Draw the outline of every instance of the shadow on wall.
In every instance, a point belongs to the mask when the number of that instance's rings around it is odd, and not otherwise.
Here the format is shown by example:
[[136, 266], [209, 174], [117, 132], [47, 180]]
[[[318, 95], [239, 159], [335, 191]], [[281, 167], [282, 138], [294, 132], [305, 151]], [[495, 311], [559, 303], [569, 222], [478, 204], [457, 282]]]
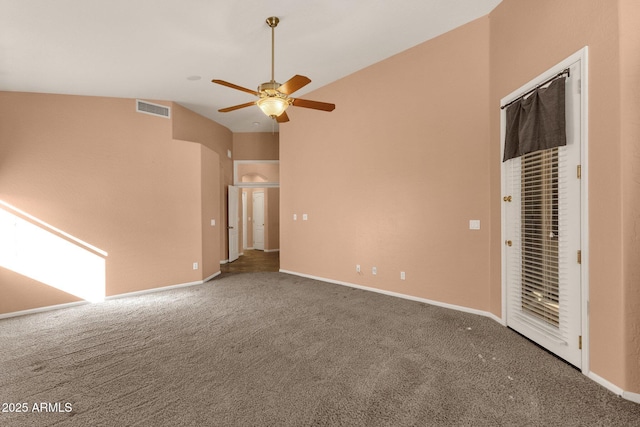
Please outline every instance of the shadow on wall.
[[93, 246], [28, 214], [15, 207], [0, 200], [0, 235], [4, 237], [0, 241], [0, 266], [90, 302], [99, 302], [105, 299], [106, 265], [107, 252]]

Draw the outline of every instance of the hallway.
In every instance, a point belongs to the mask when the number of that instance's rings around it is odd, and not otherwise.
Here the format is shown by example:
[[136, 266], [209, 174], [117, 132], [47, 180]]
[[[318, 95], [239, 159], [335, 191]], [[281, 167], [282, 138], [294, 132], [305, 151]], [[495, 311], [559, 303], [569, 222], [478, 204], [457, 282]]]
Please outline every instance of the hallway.
[[233, 262], [224, 264], [220, 267], [222, 275], [251, 272], [279, 272], [279, 251], [272, 252], [268, 252], [257, 250], [245, 250], [243, 255]]

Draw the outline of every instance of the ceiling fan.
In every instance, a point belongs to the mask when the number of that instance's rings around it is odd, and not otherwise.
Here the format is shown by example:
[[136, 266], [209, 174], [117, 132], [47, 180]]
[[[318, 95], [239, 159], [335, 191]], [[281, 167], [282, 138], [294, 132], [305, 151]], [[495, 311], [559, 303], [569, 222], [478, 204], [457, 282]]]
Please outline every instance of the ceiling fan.
[[283, 84], [276, 82], [274, 76], [274, 62], [275, 28], [279, 22], [279, 17], [268, 17], [265, 22], [271, 27], [272, 37], [272, 55], [271, 80], [258, 86], [257, 91], [242, 87], [222, 80], [215, 79], [211, 82], [255, 95], [260, 98], [255, 101], [220, 109], [219, 112], [228, 112], [251, 106], [256, 105], [268, 116], [274, 119], [279, 123], [283, 123], [290, 120], [285, 110], [291, 105], [298, 107], [308, 108], [330, 112], [336, 108], [334, 104], [289, 97], [291, 94], [305, 86], [311, 82], [310, 78], [299, 75], [295, 75]]

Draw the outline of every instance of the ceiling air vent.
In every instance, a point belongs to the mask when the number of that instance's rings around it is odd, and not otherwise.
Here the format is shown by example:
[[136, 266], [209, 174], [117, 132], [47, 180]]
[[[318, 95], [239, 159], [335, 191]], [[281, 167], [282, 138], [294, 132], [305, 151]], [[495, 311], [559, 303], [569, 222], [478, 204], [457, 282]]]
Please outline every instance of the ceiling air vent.
[[140, 100], [136, 100], [136, 111], [142, 113], [148, 114], [161, 117], [168, 118], [170, 117], [170, 108], [166, 106], [155, 104], [145, 101]]

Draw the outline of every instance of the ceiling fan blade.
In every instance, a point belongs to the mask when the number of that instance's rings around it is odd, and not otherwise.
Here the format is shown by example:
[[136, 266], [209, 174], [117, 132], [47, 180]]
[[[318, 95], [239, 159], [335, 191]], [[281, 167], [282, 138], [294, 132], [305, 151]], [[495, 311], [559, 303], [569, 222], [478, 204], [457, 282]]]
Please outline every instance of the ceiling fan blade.
[[217, 110], [220, 112], [228, 112], [232, 111], [251, 106], [256, 104], [255, 100], [254, 102], [250, 102], [225, 108]]
[[295, 75], [290, 79], [286, 82], [281, 85], [278, 89], [278, 91], [284, 94], [289, 95], [305, 86], [311, 82], [311, 81], [308, 77], [299, 75]]
[[276, 121], [279, 123], [289, 122], [289, 118], [286, 112], [286, 111], [276, 117]]
[[329, 112], [335, 110], [335, 104], [328, 103], [308, 100], [298, 98], [294, 98], [292, 103], [294, 106], [308, 108], [325, 111]]
[[256, 91], [236, 85], [222, 80], [213, 79], [212, 82], [218, 84], [238, 90], [252, 94], [259, 97], [259, 93]]

